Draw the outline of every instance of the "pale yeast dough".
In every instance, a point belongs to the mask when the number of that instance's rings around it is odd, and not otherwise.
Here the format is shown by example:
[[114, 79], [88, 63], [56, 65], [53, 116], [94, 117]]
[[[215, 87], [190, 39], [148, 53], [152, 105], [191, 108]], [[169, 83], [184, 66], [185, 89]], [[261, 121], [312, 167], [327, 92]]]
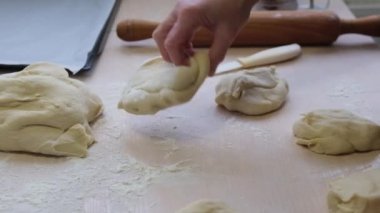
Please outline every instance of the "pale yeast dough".
[[206, 78], [209, 71], [209, 61], [207, 53], [196, 53], [190, 60], [190, 66], [174, 66], [173, 64], [166, 62], [161, 58], [155, 58], [145, 63], [138, 69], [133, 77], [128, 81], [118, 106], [128, 112], [135, 114], [153, 114], [163, 109], [189, 101], [193, 96]]
[[8, 75], [0, 76], [0, 150], [7, 151], [21, 151], [61, 156], [78, 156], [82, 157], [86, 155], [88, 146], [94, 142], [94, 138], [91, 133], [89, 123], [101, 114], [102, 110], [102, 104], [100, 99], [88, 90], [82, 82], [69, 78], [67, 73], [64, 68], [56, 65], [44, 63], [39, 63], [28, 66], [20, 72]]
[[235, 212], [224, 203], [219, 201], [201, 200], [193, 203], [192, 203], [176, 212], [177, 213], [233, 213]]
[[375, 169], [370, 171], [369, 171], [352, 175], [341, 179], [330, 182], [330, 190], [327, 197], [328, 207], [330, 213], [380, 213], [380, 169]]
[[275, 66], [267, 67], [254, 69], [227, 75], [219, 81], [216, 87], [216, 96], [215, 100], [217, 104], [221, 105], [231, 111], [237, 111], [249, 115], [259, 115], [273, 111], [281, 107], [285, 101], [289, 90], [287, 82], [283, 79], [281, 79], [276, 75]]
[[296, 143], [305, 146], [312, 151], [317, 153], [334, 155], [368, 151], [380, 149], [380, 126], [366, 119], [357, 116], [345, 110], [316, 110], [307, 114], [293, 125], [293, 131], [296, 138]]

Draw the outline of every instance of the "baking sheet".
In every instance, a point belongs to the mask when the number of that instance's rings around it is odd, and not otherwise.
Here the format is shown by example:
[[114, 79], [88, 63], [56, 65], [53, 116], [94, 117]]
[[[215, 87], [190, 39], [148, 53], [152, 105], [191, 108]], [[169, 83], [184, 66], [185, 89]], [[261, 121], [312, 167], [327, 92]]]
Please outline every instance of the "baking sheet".
[[117, 9], [118, 0], [62, 0], [58, 1], [44, 0], [9, 0], [0, 2], [0, 29], [2, 29], [0, 35], [0, 67], [4, 69], [19, 69], [29, 64], [39, 61], [46, 61], [60, 64], [65, 66], [69, 70], [75, 74], [81, 70], [86, 70], [90, 69], [96, 57], [101, 50], [103, 38], [105, 37], [107, 29], [107, 24], [111, 21], [113, 12]]

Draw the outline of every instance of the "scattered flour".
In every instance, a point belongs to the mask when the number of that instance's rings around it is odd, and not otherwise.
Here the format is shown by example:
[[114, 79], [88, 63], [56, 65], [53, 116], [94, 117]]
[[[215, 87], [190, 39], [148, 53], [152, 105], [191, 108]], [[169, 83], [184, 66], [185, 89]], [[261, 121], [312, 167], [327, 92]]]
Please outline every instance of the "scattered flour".
[[168, 159], [176, 152], [181, 148], [177, 145], [177, 144], [176, 140], [171, 138], [166, 138], [162, 140], [160, 140], [157, 142], [162, 148], [161, 150], [165, 151], [167, 153], [164, 155], [164, 159]]
[[357, 113], [365, 117], [368, 117], [374, 114], [373, 110], [373, 106], [368, 102], [368, 93], [372, 92], [365, 90], [363, 86], [356, 80], [347, 78], [344, 78], [339, 80], [333, 88], [327, 94], [328, 97], [331, 98], [332, 102], [337, 102], [341, 108]]
[[354, 81], [349, 79], [341, 79], [335, 86], [328, 94], [328, 96], [332, 97], [341, 98], [350, 98], [352, 95], [359, 94], [363, 93], [364, 91], [361, 86], [361, 85]]
[[132, 158], [131, 157], [128, 163], [118, 165], [114, 172], [118, 174], [122, 174], [134, 173], [125, 179], [120, 182], [115, 183], [110, 186], [110, 189], [116, 192], [118, 192], [124, 195], [142, 196], [149, 185], [150, 185], [156, 181], [160, 178], [164, 176], [170, 175], [172, 173], [183, 172], [188, 168], [183, 167], [184, 161], [162, 167], [154, 167], [146, 165]]
[[[122, 159], [113, 160], [116, 166], [105, 163], [95, 164], [100, 161], [91, 160], [90, 165], [88, 162], [75, 159], [69, 159], [67, 167], [72, 167], [59, 172], [60, 176], [54, 178], [54, 174], [49, 175], [50, 178], [26, 180], [23, 186], [16, 186], [13, 184], [5, 182], [6, 186], [2, 188], [2, 192], [0, 195], [0, 212], [21, 212], [26, 209], [31, 210], [28, 212], [51, 212], [56, 209], [64, 208], [69, 212], [83, 212], [83, 208], [90, 205], [84, 205], [94, 199], [101, 201], [120, 202], [127, 202], [144, 196], [150, 185], [157, 183], [175, 175], [189, 171], [190, 167], [187, 167], [185, 161], [163, 166], [149, 166], [133, 158]], [[25, 177], [16, 176], [17, 180], [25, 179]], [[47, 170], [38, 169], [35, 171], [43, 171], [46, 173]], [[31, 174], [30, 179], [38, 174]], [[134, 212], [132, 208], [129, 212]]]

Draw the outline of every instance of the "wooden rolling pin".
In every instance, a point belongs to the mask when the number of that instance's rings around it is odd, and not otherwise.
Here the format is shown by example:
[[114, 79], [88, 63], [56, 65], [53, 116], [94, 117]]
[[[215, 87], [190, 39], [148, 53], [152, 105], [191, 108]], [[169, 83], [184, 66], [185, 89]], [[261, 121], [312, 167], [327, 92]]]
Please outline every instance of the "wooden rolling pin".
[[[334, 12], [326, 11], [299, 10], [301, 11], [257, 11], [252, 13], [250, 18], [235, 40], [232, 46], [268, 46], [281, 45], [293, 43], [297, 43], [301, 45], [328, 45], [334, 42], [340, 35], [350, 33], [362, 34], [372, 36], [380, 36], [380, 15], [371, 16], [350, 20], [341, 20]], [[129, 41], [136, 41], [151, 38], [152, 33], [159, 23], [140, 20], [125, 20], [118, 23], [117, 30], [117, 34], [122, 40]], [[193, 46], [210, 46], [213, 37], [212, 33], [202, 27], [195, 35], [193, 42]]]

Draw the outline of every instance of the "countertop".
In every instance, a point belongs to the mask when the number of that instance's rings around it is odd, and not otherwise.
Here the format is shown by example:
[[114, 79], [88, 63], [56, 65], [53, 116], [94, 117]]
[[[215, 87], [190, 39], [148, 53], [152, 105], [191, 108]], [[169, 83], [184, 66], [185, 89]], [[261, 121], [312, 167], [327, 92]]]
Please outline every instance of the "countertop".
[[[202, 199], [222, 200], [239, 213], [272, 213], [276, 212], [291, 213], [316, 213], [327, 212], [326, 197], [330, 180], [372, 168], [380, 168], [380, 151], [339, 156], [329, 156], [316, 154], [294, 143], [292, 124], [304, 114], [312, 110], [329, 108], [349, 110], [380, 124], [380, 89], [378, 81], [380, 77], [380, 49], [370, 37], [357, 35], [343, 35], [334, 45], [326, 47], [304, 47], [301, 58], [276, 65], [279, 75], [288, 80], [290, 91], [286, 104], [276, 112], [261, 116], [248, 116], [229, 112], [217, 106], [214, 100], [215, 94], [214, 88], [220, 77], [208, 78], [193, 99], [188, 103], [162, 111], [153, 116], [135, 116], [116, 108], [126, 81], [143, 61], [159, 54], [152, 40], [129, 43], [117, 39], [114, 25], [94, 70], [73, 77], [83, 81], [102, 98], [105, 108], [104, 115], [93, 124], [93, 131], [97, 141], [89, 150], [88, 158], [61, 158], [15, 153], [0, 153], [1, 188], [0, 201], [0, 212], [98, 212], [171, 213], [194, 201]], [[115, 23], [126, 18], [137, 18], [153, 20], [162, 20], [174, 5], [174, 0], [151, 1], [147, 0], [126, 0], [121, 3]], [[226, 60], [254, 53], [263, 48], [230, 48]], [[343, 18], [354, 18], [342, 0], [333, 1], [330, 7]]]

